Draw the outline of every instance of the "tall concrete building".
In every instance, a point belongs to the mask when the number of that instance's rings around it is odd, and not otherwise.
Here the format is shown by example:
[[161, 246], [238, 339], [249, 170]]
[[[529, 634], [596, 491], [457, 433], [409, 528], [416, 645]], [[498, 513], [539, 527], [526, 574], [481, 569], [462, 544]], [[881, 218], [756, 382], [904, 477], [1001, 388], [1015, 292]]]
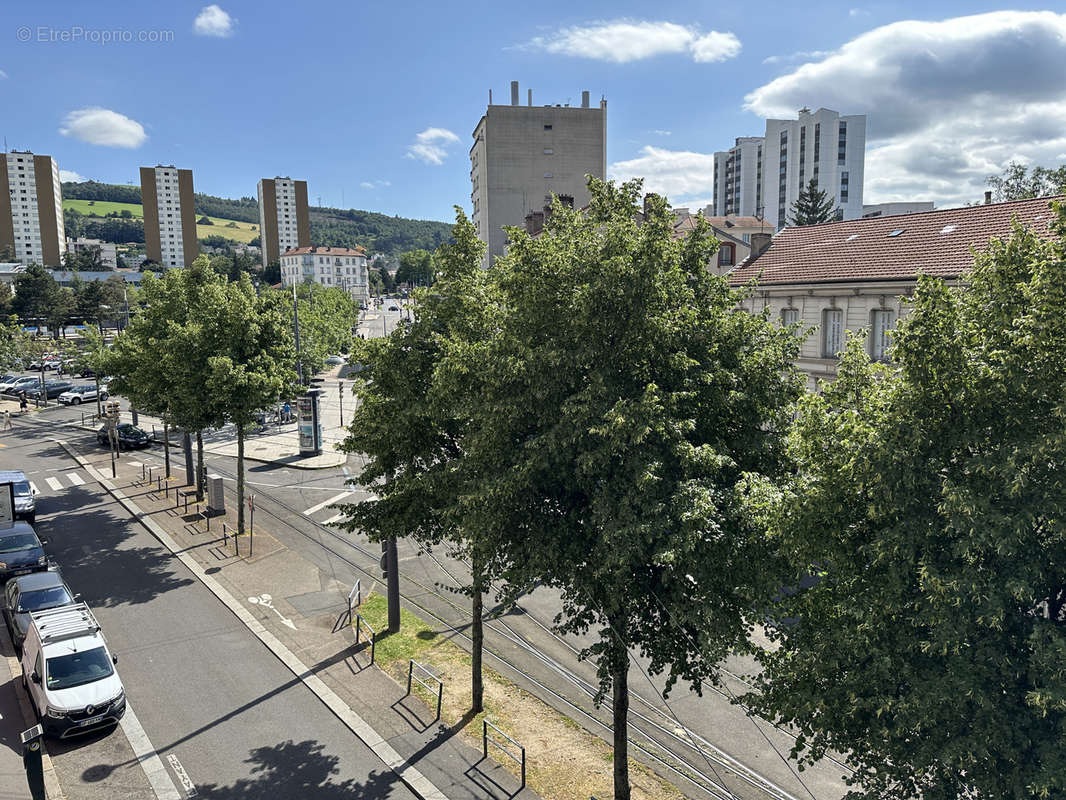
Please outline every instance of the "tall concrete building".
[[580, 107], [560, 104], [533, 106], [532, 90], [528, 91], [526, 106], [520, 105], [518, 81], [511, 81], [510, 105], [494, 105], [490, 91], [487, 110], [473, 131], [474, 143], [470, 150], [473, 212], [472, 219], [480, 238], [487, 243], [486, 264], [503, 253], [507, 244], [503, 226], [522, 226], [527, 214], [542, 211], [552, 194], [573, 198], [576, 207], [583, 207], [590, 199], [585, 180], [586, 173], [602, 179], [606, 176], [606, 100], [602, 99], [596, 108], [590, 107], [589, 92], [583, 91]]
[[310, 230], [306, 181], [277, 177], [273, 179], [263, 178], [258, 183], [258, 193], [262, 263], [264, 267], [279, 261], [282, 253], [291, 250], [310, 246]]
[[142, 200], [147, 259], [166, 267], [186, 267], [200, 254], [197, 238], [192, 171], [169, 166], [140, 167]]
[[764, 137], [740, 137], [735, 140], [735, 146], [728, 151], [716, 152], [714, 156], [714, 177], [713, 216], [726, 216], [733, 215], [753, 217], [762, 214], [762, 162]]
[[838, 209], [838, 219], [849, 220], [862, 218], [866, 122], [865, 115], [842, 116], [835, 111], [822, 108], [813, 113], [805, 108], [800, 110], [796, 120], [767, 119], [762, 164], [764, 217], [779, 230], [787, 224], [793, 204], [812, 178], [816, 180], [819, 189], [827, 192]]
[[4, 153], [0, 164], [0, 260], [54, 267], [60, 266], [66, 243], [58, 166], [54, 158], [25, 151]]

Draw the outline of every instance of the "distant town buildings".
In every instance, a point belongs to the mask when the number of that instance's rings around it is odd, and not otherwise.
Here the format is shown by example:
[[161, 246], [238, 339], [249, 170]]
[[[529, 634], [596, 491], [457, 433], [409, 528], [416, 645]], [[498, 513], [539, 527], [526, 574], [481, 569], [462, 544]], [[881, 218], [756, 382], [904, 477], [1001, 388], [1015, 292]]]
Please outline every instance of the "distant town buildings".
[[369, 297], [369, 286], [366, 251], [362, 248], [320, 247], [308, 246], [289, 250], [281, 254], [280, 260], [281, 282], [283, 287], [289, 287], [301, 283], [315, 283], [328, 288], [342, 288], [357, 300], [366, 301]]
[[306, 181], [292, 179], [288, 177], [277, 177], [273, 179], [263, 178], [258, 183], [258, 194], [262, 263], [264, 267], [279, 261], [282, 253], [291, 250], [310, 246], [310, 229]]
[[28, 151], [13, 151], [4, 154], [0, 161], [0, 259], [8, 257], [23, 264], [38, 264], [46, 266], [60, 266], [65, 248], [65, 235], [61, 188], [57, 162], [50, 156], [36, 155]]
[[767, 119], [764, 137], [740, 137], [731, 150], [714, 153], [714, 210], [716, 215], [738, 214], [764, 217], [778, 230], [787, 225], [792, 206], [811, 179], [834, 200], [839, 218], [845, 221], [862, 217], [866, 117], [862, 115], [841, 116], [838, 112], [823, 108], [813, 112], [805, 108], [800, 110], [797, 119]]
[[67, 252], [76, 254], [87, 253], [95, 249], [99, 250], [101, 265], [111, 270], [117, 269], [117, 249], [115, 244], [98, 239], [79, 238], [75, 239], [66, 238], [66, 246]]
[[490, 91], [488, 107], [473, 131], [474, 145], [470, 148], [472, 219], [479, 237], [487, 244], [486, 265], [504, 252], [507, 241], [502, 226], [522, 226], [528, 213], [541, 213], [553, 194], [570, 197], [577, 207], [584, 207], [590, 200], [585, 177], [587, 173], [602, 179], [606, 174], [606, 100], [602, 99], [597, 108], [590, 107], [589, 91], [583, 91], [580, 107], [567, 104], [535, 106], [529, 89], [525, 107], [519, 104], [519, 82], [511, 81], [511, 105], [494, 105]]
[[192, 263], [199, 253], [196, 226], [192, 171], [187, 169], [177, 169], [173, 165], [161, 166], [141, 167], [140, 171], [144, 227], [147, 259], [166, 267], [184, 267]]
[[862, 218], [870, 218], [917, 213], [934, 210], [934, 202], [888, 202], [884, 203], [863, 205], [862, 212]]

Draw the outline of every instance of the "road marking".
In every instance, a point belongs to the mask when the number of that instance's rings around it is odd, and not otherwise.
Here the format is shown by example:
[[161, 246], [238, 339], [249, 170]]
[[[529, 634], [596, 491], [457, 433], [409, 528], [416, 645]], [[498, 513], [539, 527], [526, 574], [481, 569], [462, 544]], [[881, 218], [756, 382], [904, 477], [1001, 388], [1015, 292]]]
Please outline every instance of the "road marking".
[[63, 487], [59, 480], [53, 477], [47, 477], [46, 482], [50, 488], [56, 491], [61, 491]]
[[178, 759], [174, 754], [167, 755], [167, 761], [175, 773], [186, 792], [187, 797], [193, 797], [197, 796], [197, 791], [193, 782], [190, 778]]
[[183, 797], [175, 785], [131, 707], [127, 704], [127, 710], [120, 723], [122, 729], [158, 800], [183, 800]]
[[272, 595], [263, 593], [258, 596], [249, 597], [248, 600], [252, 605], [259, 605], [271, 609], [277, 614], [283, 624], [295, 631], [296, 625], [289, 619], [283, 616], [279, 610], [272, 604]]
[[344, 516], [343, 514], [338, 514], [320, 523], [324, 525], [329, 525], [333, 523], [341, 520]]
[[35, 483], [31, 481], [30, 484], [32, 494], [36, 495], [40, 493]]
[[85, 484], [84, 479], [76, 472], [70, 472], [67, 477], [72, 485], [76, 486], [80, 486]]
[[321, 503], [315, 505], [305, 510], [303, 514], [308, 516], [354, 493], [350, 491], [345, 491]]

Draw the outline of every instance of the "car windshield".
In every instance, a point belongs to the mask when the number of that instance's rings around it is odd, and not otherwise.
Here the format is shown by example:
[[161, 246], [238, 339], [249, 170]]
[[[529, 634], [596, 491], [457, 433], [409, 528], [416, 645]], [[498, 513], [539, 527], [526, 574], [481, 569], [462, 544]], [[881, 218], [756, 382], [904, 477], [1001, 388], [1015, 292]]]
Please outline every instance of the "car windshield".
[[13, 482], [14, 493], [17, 495], [31, 495], [31, 486], [27, 480]]
[[19, 533], [6, 536], [0, 536], [0, 553], [12, 552], [32, 549], [39, 546], [36, 537], [30, 533]]
[[142, 430], [129, 424], [119, 425], [119, 429], [122, 435], [137, 437], [146, 435]]
[[87, 651], [71, 653], [47, 659], [47, 670], [46, 685], [48, 689], [56, 690], [70, 688], [102, 679], [112, 675], [114, 670], [111, 661], [103, 647], [98, 647]]
[[44, 589], [21, 593], [18, 603], [20, 611], [37, 611], [65, 605], [70, 603], [71, 599], [65, 587], [57, 586]]

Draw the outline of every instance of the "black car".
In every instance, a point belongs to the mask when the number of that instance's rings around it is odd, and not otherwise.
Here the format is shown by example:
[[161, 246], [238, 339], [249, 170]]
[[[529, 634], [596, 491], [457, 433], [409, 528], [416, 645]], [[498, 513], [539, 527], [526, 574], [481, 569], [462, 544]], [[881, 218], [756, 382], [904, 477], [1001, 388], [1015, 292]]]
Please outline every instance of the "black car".
[[47, 569], [47, 560], [40, 541], [31, 525], [24, 521], [16, 521], [11, 527], [0, 529], [0, 582], [15, 576]]
[[40, 399], [43, 395], [49, 399], [54, 399], [73, 388], [74, 384], [68, 381], [52, 380], [47, 380], [44, 385], [43, 390], [39, 387], [33, 389], [26, 392], [28, 399], [33, 400]]
[[17, 653], [21, 654], [21, 649], [30, 621], [30, 612], [70, 605], [77, 601], [78, 596], [73, 594], [56, 571], [47, 570], [23, 575], [10, 579], [4, 588], [2, 599], [2, 612]]
[[[128, 423], [122, 423], [117, 428], [119, 449], [129, 449], [147, 447], [151, 444], [149, 437], [143, 430]], [[99, 428], [97, 436], [98, 443], [104, 446], [111, 446], [107, 426]]]

